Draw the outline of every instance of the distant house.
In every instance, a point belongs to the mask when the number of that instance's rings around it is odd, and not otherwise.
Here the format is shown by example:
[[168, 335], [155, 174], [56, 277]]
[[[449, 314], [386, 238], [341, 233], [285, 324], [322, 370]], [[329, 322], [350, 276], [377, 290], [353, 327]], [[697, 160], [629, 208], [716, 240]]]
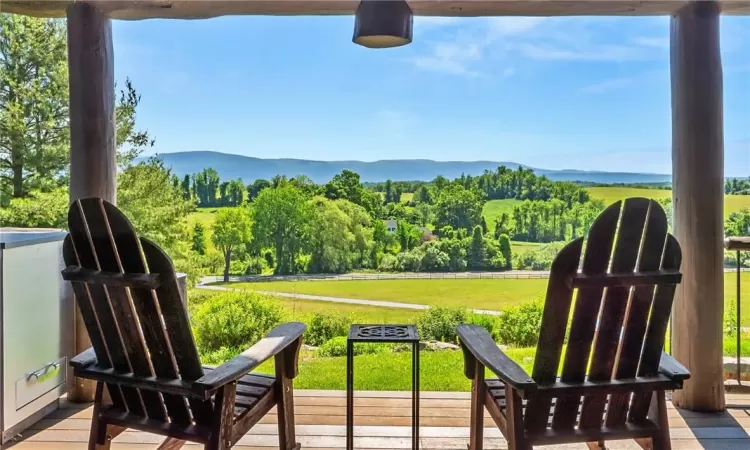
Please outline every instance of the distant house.
[[392, 233], [396, 231], [397, 227], [397, 220], [393, 219], [386, 219], [388, 220], [384, 220], [386, 227], [387, 232]]

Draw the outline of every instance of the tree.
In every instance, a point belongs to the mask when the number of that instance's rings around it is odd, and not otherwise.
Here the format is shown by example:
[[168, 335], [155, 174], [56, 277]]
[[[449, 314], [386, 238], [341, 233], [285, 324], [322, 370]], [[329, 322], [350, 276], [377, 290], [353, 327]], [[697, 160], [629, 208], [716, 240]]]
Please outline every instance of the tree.
[[148, 160], [128, 167], [118, 174], [118, 205], [133, 223], [139, 235], [146, 236], [161, 246], [171, 255], [185, 252], [179, 246], [189, 241], [185, 224], [186, 216], [195, 209], [192, 201], [185, 200], [179, 187], [175, 188], [171, 182], [172, 175], [170, 170], [166, 168], [161, 160], [157, 158], [149, 158]]
[[248, 201], [253, 201], [263, 189], [271, 187], [271, 183], [268, 181], [263, 179], [259, 179], [247, 186], [248, 197]]
[[417, 246], [421, 242], [422, 236], [422, 231], [413, 225], [405, 221], [402, 220], [397, 222], [396, 238], [400, 244], [401, 252], [405, 252]]
[[509, 270], [511, 269], [512, 261], [512, 250], [510, 238], [507, 234], [504, 233], [499, 236], [498, 240], [500, 251], [502, 255], [505, 260], [506, 264], [505, 268]]
[[181, 184], [181, 188], [183, 192], [183, 197], [187, 200], [191, 199], [192, 197], [191, 186], [191, 176], [186, 174], [183, 179], [182, 183]]
[[[8, 193], [14, 197], [21, 197], [36, 189], [49, 190], [64, 183], [69, 163], [69, 115], [66, 28], [64, 21], [57, 19], [40, 19], [17, 15], [1, 14], [0, 19], [0, 193]], [[136, 130], [136, 112], [141, 97], [127, 78], [115, 108], [117, 157], [120, 170], [131, 164], [143, 149], [154, 144], [147, 131]]]
[[69, 158], [68, 145], [69, 140], [68, 123], [68, 84], [66, 30], [64, 21], [32, 18], [20, 15], [0, 14], [0, 178], [4, 190], [16, 198], [27, 195], [32, 189], [49, 188], [59, 179], [66, 167]]
[[253, 233], [254, 244], [256, 248], [272, 247], [275, 252], [275, 274], [289, 274], [297, 271], [297, 258], [302, 249], [312, 216], [312, 206], [305, 195], [297, 188], [289, 184], [274, 188], [265, 189], [255, 198], [252, 209], [254, 226]]
[[354, 242], [354, 235], [349, 231], [351, 220], [334, 202], [322, 197], [318, 197], [312, 200], [314, 211], [311, 223], [312, 229], [316, 231], [309, 234], [309, 242], [311, 254], [308, 272], [317, 273], [343, 273], [351, 268], [352, 249]]
[[229, 182], [227, 188], [228, 204], [234, 206], [240, 206], [244, 202], [245, 192], [245, 187], [241, 179], [237, 179]]
[[212, 243], [221, 251], [224, 257], [224, 282], [229, 282], [229, 275], [230, 263], [233, 250], [247, 243], [251, 238], [251, 219], [246, 208], [240, 207], [219, 208], [214, 221], [213, 226]]
[[203, 224], [199, 222], [194, 225], [192, 243], [192, 250], [196, 252], [201, 255], [204, 255], [206, 251], [205, 233]]
[[484, 238], [481, 226], [476, 226], [473, 231], [470, 246], [467, 253], [468, 263], [469, 269], [476, 270], [483, 270], [485, 266], [485, 251]]
[[199, 206], [204, 207], [216, 206], [217, 204], [216, 194], [220, 184], [220, 180], [218, 172], [212, 168], [208, 168], [195, 175], [196, 187], [196, 192]]
[[432, 222], [433, 218], [434, 218], [433, 209], [428, 203], [418, 203], [415, 209], [419, 216], [420, 220], [420, 225], [425, 226]]
[[393, 196], [394, 198], [393, 186], [393, 182], [389, 179], [385, 181], [384, 192], [384, 203], [386, 204], [390, 203], [394, 203]]
[[481, 224], [482, 212], [482, 203], [472, 191], [467, 190], [461, 186], [457, 185], [453, 185], [444, 190], [441, 194], [436, 206], [436, 228], [440, 229], [448, 224], [455, 229], [471, 230], [477, 225]]

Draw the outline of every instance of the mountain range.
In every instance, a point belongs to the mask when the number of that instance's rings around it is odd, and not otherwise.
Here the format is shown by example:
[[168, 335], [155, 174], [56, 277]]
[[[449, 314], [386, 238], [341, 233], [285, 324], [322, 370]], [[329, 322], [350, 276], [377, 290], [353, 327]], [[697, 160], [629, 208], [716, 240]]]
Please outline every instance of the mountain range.
[[[206, 168], [213, 168], [218, 172], [222, 180], [227, 180], [241, 178], [246, 184], [258, 179], [270, 179], [276, 175], [285, 175], [291, 177], [304, 174], [317, 183], [325, 183], [342, 170], [348, 169], [360, 174], [362, 182], [375, 182], [388, 180], [430, 181], [439, 175], [452, 179], [465, 174], [474, 176], [482, 173], [486, 170], [494, 171], [499, 166], [503, 165], [511, 169], [517, 169], [521, 164], [507, 161], [438, 161], [421, 159], [401, 160], [382, 160], [370, 162], [356, 161], [322, 161], [295, 159], [266, 159], [209, 151], [164, 153], [159, 155], [178, 177], [199, 172]], [[576, 181], [598, 183], [655, 183], [671, 181], [671, 175], [664, 174], [590, 171], [574, 170], [551, 170], [524, 166], [522, 167], [533, 169], [535, 173], [557, 181]]]

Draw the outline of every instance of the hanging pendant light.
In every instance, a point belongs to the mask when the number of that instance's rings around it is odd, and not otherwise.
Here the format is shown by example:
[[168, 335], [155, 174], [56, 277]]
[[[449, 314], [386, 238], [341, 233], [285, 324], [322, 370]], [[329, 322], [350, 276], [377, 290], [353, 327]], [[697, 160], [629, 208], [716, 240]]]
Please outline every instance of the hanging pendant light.
[[405, 0], [362, 0], [356, 12], [353, 42], [368, 48], [391, 48], [405, 45], [412, 42], [413, 15], [411, 9]]

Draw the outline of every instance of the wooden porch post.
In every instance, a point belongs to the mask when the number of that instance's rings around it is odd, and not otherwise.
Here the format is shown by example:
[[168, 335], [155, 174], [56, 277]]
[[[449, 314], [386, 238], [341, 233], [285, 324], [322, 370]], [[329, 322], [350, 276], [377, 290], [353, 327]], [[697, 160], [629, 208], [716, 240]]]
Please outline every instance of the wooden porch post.
[[[116, 199], [116, 173], [114, 68], [111, 20], [91, 3], [77, 2], [67, 8], [71, 149], [70, 158], [70, 201], [84, 197], [97, 196], [114, 203]], [[92, 382], [76, 379], [69, 398], [75, 401], [93, 401], [96, 385]], [[76, 308], [74, 334], [76, 354], [86, 350], [91, 345], [82, 319]]]
[[674, 230], [683, 252], [682, 267], [683, 281], [678, 288], [673, 317], [673, 354], [691, 371], [692, 377], [673, 397], [675, 405], [691, 410], [718, 411], [725, 409], [722, 363], [723, 313], [723, 207], [724, 185], [723, 110], [722, 68], [720, 55], [719, 24], [720, 7], [716, 2], [703, 1], [688, 4], [671, 18], [672, 148], [674, 219]]

